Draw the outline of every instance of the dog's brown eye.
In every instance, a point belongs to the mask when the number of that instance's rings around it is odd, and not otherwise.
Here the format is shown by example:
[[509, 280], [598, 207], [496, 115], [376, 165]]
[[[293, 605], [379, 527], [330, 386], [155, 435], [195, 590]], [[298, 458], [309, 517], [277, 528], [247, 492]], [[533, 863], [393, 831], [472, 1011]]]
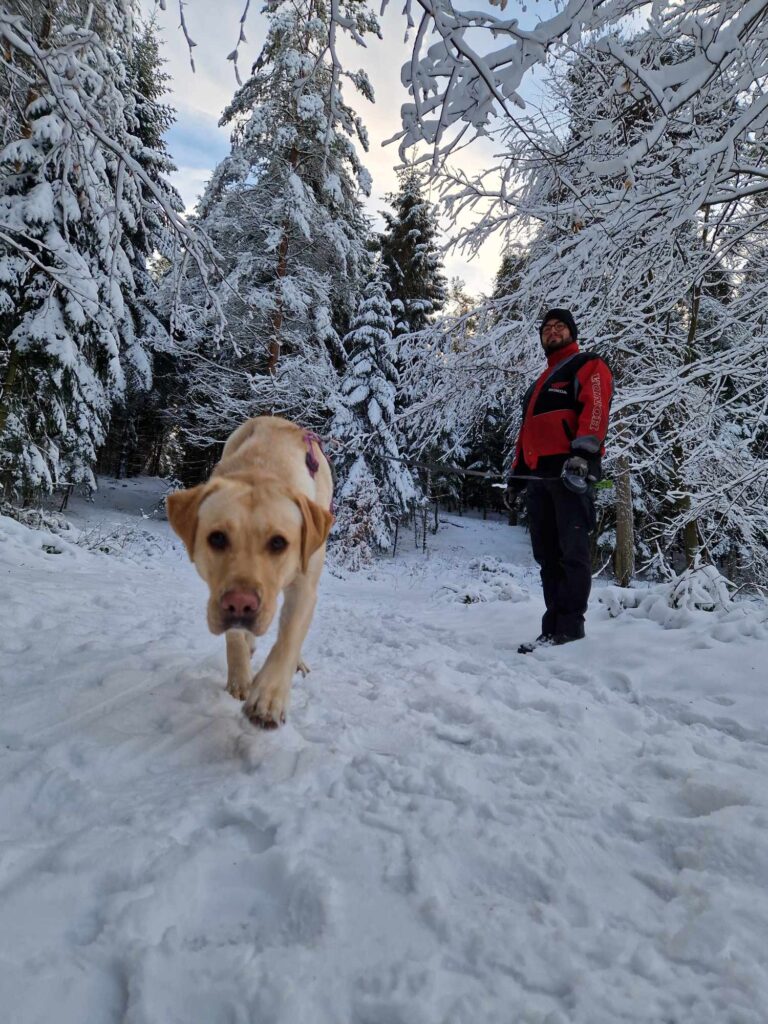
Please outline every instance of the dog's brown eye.
[[207, 538], [209, 546], [215, 550], [221, 551], [227, 548], [229, 544], [228, 536], [223, 531], [213, 531]]
[[281, 553], [288, 545], [288, 541], [283, 536], [277, 535], [271, 538], [268, 543], [269, 549], [274, 553]]

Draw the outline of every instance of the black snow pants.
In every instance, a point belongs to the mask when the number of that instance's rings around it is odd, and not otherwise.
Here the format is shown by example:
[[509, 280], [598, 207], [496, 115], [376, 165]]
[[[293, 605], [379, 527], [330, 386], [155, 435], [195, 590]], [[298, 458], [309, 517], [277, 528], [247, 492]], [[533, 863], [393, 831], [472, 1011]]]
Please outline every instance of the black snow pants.
[[546, 609], [542, 622], [542, 634], [560, 634], [575, 638], [584, 637], [584, 619], [591, 587], [591, 550], [590, 535], [595, 527], [595, 505], [591, 489], [583, 495], [568, 490], [559, 478], [527, 483], [527, 510], [534, 557], [539, 565]]

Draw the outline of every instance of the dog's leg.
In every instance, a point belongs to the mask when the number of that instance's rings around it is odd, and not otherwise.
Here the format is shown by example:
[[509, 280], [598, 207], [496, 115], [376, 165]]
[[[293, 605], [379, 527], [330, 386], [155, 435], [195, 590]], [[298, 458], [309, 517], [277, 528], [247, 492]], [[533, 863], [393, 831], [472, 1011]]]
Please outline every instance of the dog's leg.
[[251, 656], [255, 648], [255, 638], [250, 634], [242, 630], [228, 630], [225, 635], [226, 639], [228, 677], [226, 689], [236, 700], [245, 700], [251, 688]]
[[316, 571], [300, 577], [286, 589], [277, 639], [264, 664], [253, 680], [253, 687], [243, 708], [244, 713], [255, 724], [265, 728], [274, 728], [284, 722], [290, 695], [291, 682], [301, 659], [301, 649], [312, 619], [316, 603], [316, 589], [321, 563]]

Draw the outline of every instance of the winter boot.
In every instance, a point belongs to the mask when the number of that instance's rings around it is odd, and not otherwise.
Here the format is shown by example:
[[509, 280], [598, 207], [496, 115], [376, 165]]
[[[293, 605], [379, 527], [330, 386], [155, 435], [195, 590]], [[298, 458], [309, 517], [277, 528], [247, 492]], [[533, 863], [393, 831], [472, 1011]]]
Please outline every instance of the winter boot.
[[550, 638], [552, 645], [558, 646], [579, 640], [584, 638], [584, 631], [582, 630], [580, 635], [575, 635], [563, 633], [556, 633]]
[[535, 640], [521, 644], [517, 649], [517, 653], [524, 654], [528, 654], [539, 648], [553, 646], [555, 642], [554, 636], [550, 634], [542, 633]]

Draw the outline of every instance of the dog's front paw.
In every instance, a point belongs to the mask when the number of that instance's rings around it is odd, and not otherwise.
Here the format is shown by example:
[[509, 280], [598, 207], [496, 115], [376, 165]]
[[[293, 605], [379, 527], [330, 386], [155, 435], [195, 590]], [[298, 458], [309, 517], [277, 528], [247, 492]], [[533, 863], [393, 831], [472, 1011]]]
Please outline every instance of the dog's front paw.
[[307, 664], [302, 658], [298, 663], [297, 668], [297, 672], [301, 674], [305, 678], [311, 672], [310, 668]]
[[255, 726], [266, 729], [274, 729], [285, 723], [290, 691], [290, 681], [286, 682], [280, 677], [272, 677], [262, 671], [254, 677], [251, 693], [243, 707], [243, 712], [246, 716]]
[[239, 677], [229, 677], [227, 681], [226, 690], [231, 696], [237, 700], [242, 701], [246, 700], [251, 690], [251, 681], [249, 676]]

